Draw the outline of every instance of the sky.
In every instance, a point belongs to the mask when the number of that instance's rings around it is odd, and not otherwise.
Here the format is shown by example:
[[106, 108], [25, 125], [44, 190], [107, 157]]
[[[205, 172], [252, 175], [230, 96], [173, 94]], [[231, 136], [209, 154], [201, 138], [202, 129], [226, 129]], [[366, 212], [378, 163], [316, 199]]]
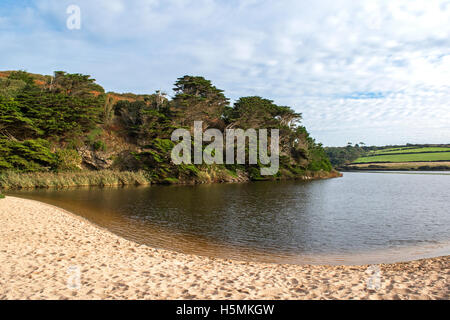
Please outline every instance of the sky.
[[[209, 79], [233, 101], [240, 97], [256, 95], [273, 100], [277, 105], [288, 105], [303, 115], [303, 123], [315, 139], [328, 147], [363, 142], [368, 145], [383, 145], [413, 143], [450, 143], [450, 1], [378, 0], [346, 1], [256, 0], [37, 0], [0, 0], [0, 70], [25, 70], [32, 73], [51, 74], [57, 70], [90, 75], [108, 91], [146, 93], [162, 90], [173, 96], [173, 83], [182, 75], [198, 75]], [[71, 4], [80, 7], [80, 29], [69, 29], [66, 21], [72, 17], [66, 10]]]

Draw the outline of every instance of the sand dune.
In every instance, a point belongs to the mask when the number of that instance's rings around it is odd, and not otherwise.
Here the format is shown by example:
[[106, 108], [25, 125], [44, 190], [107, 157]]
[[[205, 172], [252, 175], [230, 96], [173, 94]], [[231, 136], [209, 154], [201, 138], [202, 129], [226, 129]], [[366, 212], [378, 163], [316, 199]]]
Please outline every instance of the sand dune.
[[0, 200], [0, 299], [449, 299], [450, 273], [449, 256], [387, 265], [367, 266], [307, 266], [252, 263], [208, 258], [155, 249], [125, 240], [82, 219], [61, 209], [43, 203], [11, 197]]

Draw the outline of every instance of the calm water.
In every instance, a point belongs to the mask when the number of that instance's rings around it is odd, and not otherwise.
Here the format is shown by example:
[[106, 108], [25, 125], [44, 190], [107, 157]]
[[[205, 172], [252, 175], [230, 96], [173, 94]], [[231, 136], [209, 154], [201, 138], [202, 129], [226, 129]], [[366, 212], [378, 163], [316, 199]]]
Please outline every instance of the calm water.
[[450, 175], [443, 173], [409, 173], [344, 173], [344, 178], [307, 182], [292, 181], [284, 182], [263, 182], [240, 184], [221, 184], [190, 186], [166, 186], [111, 188], [88, 188], [84, 189], [26, 191], [9, 194], [45, 202], [62, 207], [79, 215], [126, 238], [155, 247], [208, 256], [267, 262], [297, 263], [357, 264], [404, 261], [419, 258], [450, 254]]

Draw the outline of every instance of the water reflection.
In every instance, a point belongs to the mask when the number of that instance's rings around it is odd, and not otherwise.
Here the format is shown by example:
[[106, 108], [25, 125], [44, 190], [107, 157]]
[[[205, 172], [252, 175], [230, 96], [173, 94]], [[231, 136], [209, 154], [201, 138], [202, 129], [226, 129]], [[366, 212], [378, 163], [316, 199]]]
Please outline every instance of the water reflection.
[[309, 182], [290, 181], [280, 182], [264, 182], [241, 184], [222, 184], [191, 186], [161, 186], [120, 188], [24, 191], [14, 194], [24, 197], [39, 200], [59, 206], [78, 214], [128, 239], [156, 247], [209, 256], [272, 262], [299, 263], [368, 263], [391, 262], [449, 253], [450, 213], [447, 207], [450, 179], [449, 175], [357, 173], [346, 173], [343, 178]]

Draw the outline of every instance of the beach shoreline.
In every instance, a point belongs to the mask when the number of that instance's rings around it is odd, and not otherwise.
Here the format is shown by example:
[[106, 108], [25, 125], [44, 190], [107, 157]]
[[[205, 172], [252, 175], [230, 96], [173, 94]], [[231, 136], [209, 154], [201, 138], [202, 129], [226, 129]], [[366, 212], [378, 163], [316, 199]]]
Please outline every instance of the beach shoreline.
[[450, 299], [450, 256], [389, 264], [351, 266], [287, 265], [238, 261], [204, 257], [151, 248], [122, 238], [66, 210], [36, 201], [7, 196], [0, 203], [0, 299]]

